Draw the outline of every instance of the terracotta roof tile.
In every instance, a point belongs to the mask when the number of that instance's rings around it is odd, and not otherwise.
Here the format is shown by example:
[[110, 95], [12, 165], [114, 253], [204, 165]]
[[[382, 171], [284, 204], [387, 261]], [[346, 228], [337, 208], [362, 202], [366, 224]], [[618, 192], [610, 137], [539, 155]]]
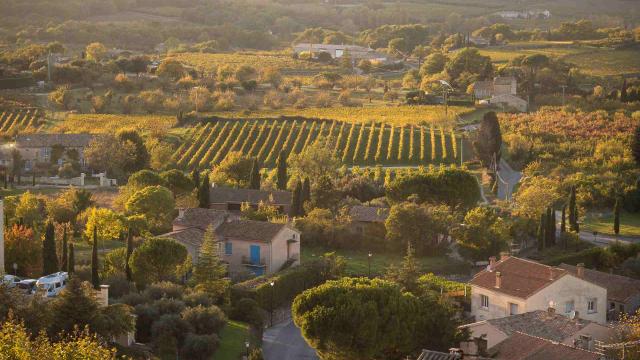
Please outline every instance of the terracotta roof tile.
[[[640, 294], [640, 280], [633, 279], [628, 277], [598, 271], [584, 268], [584, 279], [607, 289], [607, 298], [619, 302], [625, 302], [632, 296]], [[562, 263], [559, 267], [568, 271], [573, 274], [577, 274], [577, 267]]]
[[283, 228], [287, 226], [286, 224], [261, 221], [245, 220], [239, 220], [224, 223], [215, 231], [219, 236], [225, 239], [242, 240], [253, 241], [270, 242]]
[[[486, 269], [478, 273], [470, 282], [470, 284], [524, 299], [529, 297], [568, 273], [566, 270], [545, 265], [531, 261], [511, 256], [506, 259], [497, 262], [492, 269]], [[499, 289], [495, 287], [496, 283], [496, 272], [500, 271], [501, 277], [501, 285]]]
[[515, 333], [490, 349], [488, 353], [492, 354], [492, 358], [500, 360], [597, 360], [605, 358], [602, 355], [592, 352], [572, 347], [521, 333]]
[[198, 227], [204, 230], [211, 224], [218, 224], [228, 219], [238, 219], [239, 217], [223, 210], [208, 209], [200, 208], [186, 208], [180, 210], [179, 215], [173, 220], [173, 225], [185, 228], [186, 227]]
[[31, 147], [51, 147], [54, 145], [61, 145], [67, 147], [86, 147], [90, 143], [94, 136], [90, 134], [25, 134], [16, 136], [16, 146], [24, 148]]
[[494, 326], [504, 333], [509, 336], [515, 333], [520, 332], [532, 336], [538, 337], [552, 341], [556, 341], [561, 342], [573, 335], [578, 333], [592, 322], [584, 319], [572, 319], [563, 315], [542, 310], [538, 310], [530, 312], [524, 313], [496, 319], [486, 320], [486, 322]]
[[173, 239], [178, 242], [183, 244], [187, 244], [198, 247], [202, 244], [204, 234], [204, 230], [197, 228], [187, 228], [160, 235], [158, 237], [165, 237]]
[[349, 214], [353, 221], [368, 222], [384, 222], [387, 218], [389, 214], [389, 209], [377, 207], [365, 206], [356, 205], [356, 206], [351, 207]]
[[252, 204], [256, 204], [260, 202], [271, 202], [278, 205], [289, 205], [291, 202], [291, 192], [273, 190], [273, 191], [250, 189], [246, 189], [232, 188], [215, 186], [210, 189], [210, 203], [240, 203], [247, 202]]

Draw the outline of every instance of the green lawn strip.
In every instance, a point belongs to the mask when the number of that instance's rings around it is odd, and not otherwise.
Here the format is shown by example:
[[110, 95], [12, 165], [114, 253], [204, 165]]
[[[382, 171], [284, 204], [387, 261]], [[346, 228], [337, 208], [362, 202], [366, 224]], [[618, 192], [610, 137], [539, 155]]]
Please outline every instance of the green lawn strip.
[[[595, 231], [602, 234], [614, 235], [613, 225], [614, 217], [612, 213], [609, 213], [600, 215], [592, 213], [585, 216], [584, 224], [582, 228], [586, 231], [593, 232]], [[620, 236], [640, 236], [640, 213], [630, 213], [622, 211], [620, 215]]]
[[[320, 247], [303, 247], [302, 252], [302, 261], [313, 259], [326, 253], [335, 251], [337, 255], [344, 257], [346, 261], [346, 273], [350, 276], [368, 276], [368, 252], [361, 250], [333, 250]], [[446, 274], [467, 273], [468, 268], [466, 264], [460, 262], [444, 256], [437, 257], [418, 257], [417, 259], [421, 266], [421, 271], [425, 273], [432, 272], [438, 274]], [[381, 275], [385, 274], [388, 267], [393, 264], [398, 266], [402, 262], [404, 255], [399, 253], [395, 253], [385, 252], [381, 253], [373, 251], [371, 259], [371, 275]]]
[[[74, 256], [76, 264], [85, 262], [89, 262], [91, 258], [92, 245], [82, 239], [76, 239], [73, 241], [74, 247]], [[126, 246], [126, 243], [116, 240], [98, 240], [98, 252], [100, 259], [103, 259], [105, 254], [115, 249]]]
[[219, 335], [220, 340], [219, 347], [213, 357], [216, 360], [236, 360], [241, 359], [246, 352], [245, 341], [249, 340], [253, 344], [257, 343], [254, 339], [250, 339], [249, 325], [247, 324], [230, 320], [222, 330]]

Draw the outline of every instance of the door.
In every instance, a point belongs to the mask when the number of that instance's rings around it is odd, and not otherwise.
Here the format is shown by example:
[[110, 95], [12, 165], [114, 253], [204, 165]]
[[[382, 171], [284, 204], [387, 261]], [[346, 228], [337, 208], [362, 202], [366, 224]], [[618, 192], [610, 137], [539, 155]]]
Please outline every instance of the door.
[[258, 245], [250, 245], [250, 260], [253, 265], [259, 265], [260, 263], [260, 246]]

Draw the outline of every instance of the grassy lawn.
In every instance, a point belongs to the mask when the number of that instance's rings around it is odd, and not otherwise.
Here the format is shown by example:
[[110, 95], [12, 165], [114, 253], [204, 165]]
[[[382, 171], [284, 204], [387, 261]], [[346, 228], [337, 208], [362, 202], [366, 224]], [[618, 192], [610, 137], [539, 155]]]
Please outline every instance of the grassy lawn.
[[250, 340], [251, 344], [256, 342], [250, 339], [249, 326], [243, 323], [230, 320], [220, 333], [220, 343], [218, 349], [214, 355], [213, 359], [218, 360], [239, 360], [246, 352], [245, 341]]
[[[585, 219], [583, 229], [591, 232], [596, 231], [602, 234], [608, 234], [613, 235], [613, 214], [610, 213], [606, 214], [588, 214]], [[620, 219], [620, 235], [625, 236], [640, 236], [640, 214], [634, 214], [625, 212], [621, 212]]]
[[[354, 276], [368, 276], [368, 252], [360, 250], [336, 250], [326, 249], [319, 247], [302, 247], [302, 261], [307, 261], [312, 259], [325, 253], [335, 251], [337, 255], [344, 257], [347, 263], [346, 268], [347, 275]], [[419, 257], [418, 262], [420, 263], [422, 272], [432, 272], [438, 274], [452, 274], [461, 273], [466, 274], [469, 270], [468, 265], [449, 258], [444, 256], [437, 257]], [[371, 263], [371, 275], [383, 275], [391, 264], [400, 265], [405, 255], [387, 252], [382, 253], [372, 252]]]
[[[75, 239], [73, 243], [74, 243], [74, 255], [76, 264], [81, 263], [90, 262], [91, 256], [92, 246], [84, 240], [80, 239]], [[109, 252], [114, 249], [126, 246], [126, 244], [122, 242], [115, 240], [98, 240], [98, 254], [101, 260], [103, 259], [105, 254]]]

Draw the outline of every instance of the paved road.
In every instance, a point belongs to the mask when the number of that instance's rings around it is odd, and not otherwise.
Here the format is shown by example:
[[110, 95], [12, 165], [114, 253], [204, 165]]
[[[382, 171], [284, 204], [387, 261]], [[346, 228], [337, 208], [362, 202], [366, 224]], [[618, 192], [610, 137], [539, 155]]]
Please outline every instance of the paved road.
[[263, 337], [263, 351], [265, 360], [315, 360], [319, 359], [314, 350], [304, 340], [299, 329], [295, 325], [291, 319], [265, 330]]
[[[603, 234], [594, 235], [593, 232], [585, 231], [580, 231], [579, 236], [581, 240], [588, 242], [600, 247], [606, 247], [616, 242], [619, 242], [624, 244], [633, 243], [640, 243], [640, 237], [636, 236], [618, 236]], [[561, 211], [556, 210], [556, 214], [557, 224], [556, 224], [557, 234], [558, 238], [560, 235], [560, 224], [562, 213]]]
[[502, 200], [507, 200], [511, 199], [512, 194], [513, 190], [522, 177], [522, 173], [517, 171], [513, 170], [505, 160], [501, 158], [498, 173], [499, 177], [498, 188], [498, 192], [497, 197]]

